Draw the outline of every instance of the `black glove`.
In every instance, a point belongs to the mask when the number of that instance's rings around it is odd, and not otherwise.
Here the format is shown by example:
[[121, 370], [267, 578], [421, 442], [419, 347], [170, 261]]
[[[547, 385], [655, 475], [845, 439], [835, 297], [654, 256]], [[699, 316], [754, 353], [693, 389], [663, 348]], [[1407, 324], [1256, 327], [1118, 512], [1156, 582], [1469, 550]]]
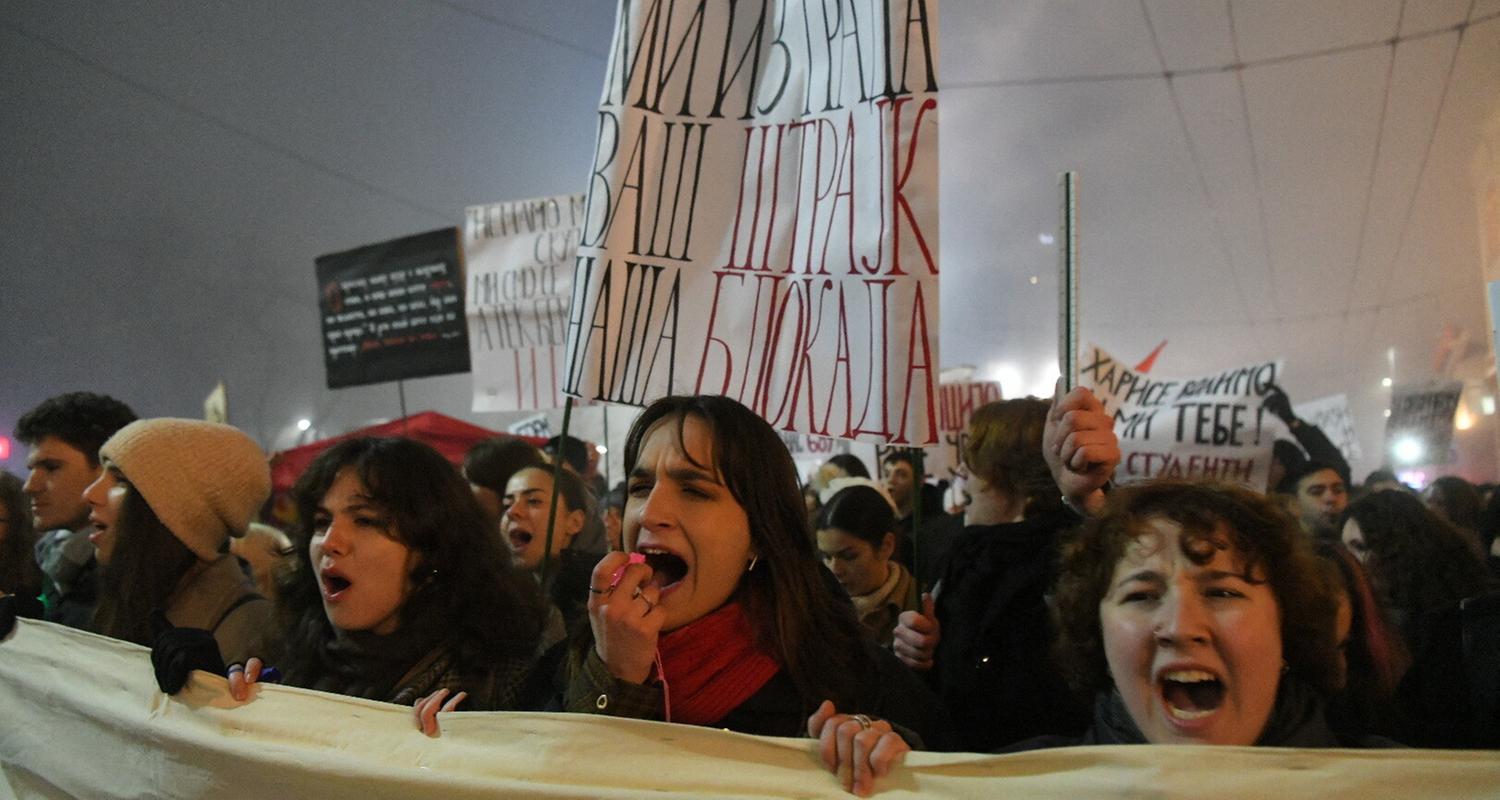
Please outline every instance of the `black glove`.
[[166, 694], [177, 694], [186, 683], [191, 671], [199, 669], [223, 676], [226, 669], [216, 641], [208, 631], [204, 629], [172, 627], [163, 618], [157, 621], [158, 629], [151, 646], [151, 659], [159, 688]]
[[16, 597], [12, 593], [0, 597], [0, 641], [10, 634], [15, 627], [17, 615]]
[[1294, 413], [1288, 396], [1280, 387], [1274, 384], [1267, 384], [1268, 392], [1263, 403], [1264, 407], [1287, 424], [1291, 425], [1297, 418]]

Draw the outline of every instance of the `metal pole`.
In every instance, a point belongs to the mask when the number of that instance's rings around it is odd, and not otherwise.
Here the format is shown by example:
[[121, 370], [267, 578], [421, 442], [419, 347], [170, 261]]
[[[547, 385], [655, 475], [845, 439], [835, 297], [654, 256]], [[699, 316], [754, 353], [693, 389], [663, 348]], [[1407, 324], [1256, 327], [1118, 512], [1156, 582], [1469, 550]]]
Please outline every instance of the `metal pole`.
[[569, 434], [573, 399], [570, 395], [565, 400], [561, 433], [559, 439], [558, 453], [554, 456], [553, 473], [553, 488], [549, 505], [549, 511], [540, 576], [540, 584], [545, 587], [550, 566], [551, 554], [558, 503], [560, 478], [563, 462], [562, 453], [566, 446], [566, 441]]

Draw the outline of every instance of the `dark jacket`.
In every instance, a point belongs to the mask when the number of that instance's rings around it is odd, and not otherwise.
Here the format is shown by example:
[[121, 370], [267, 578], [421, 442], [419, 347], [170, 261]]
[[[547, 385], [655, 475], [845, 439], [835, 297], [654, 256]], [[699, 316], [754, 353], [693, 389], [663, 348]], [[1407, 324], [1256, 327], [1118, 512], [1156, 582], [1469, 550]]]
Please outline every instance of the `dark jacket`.
[[[861, 713], [889, 721], [914, 749], [949, 747], [948, 724], [929, 689], [888, 652], [867, 641], [865, 648], [873, 670], [859, 687], [857, 708], [838, 709], [846, 713]], [[581, 660], [576, 655], [567, 660], [563, 690], [550, 709], [653, 720], [663, 720], [663, 696], [659, 686], [638, 684], [617, 679], [611, 675], [590, 644]], [[780, 671], [756, 693], [724, 717], [708, 726], [749, 734], [788, 737], [806, 736], [806, 722], [823, 698], [802, 698], [787, 672]]]
[[1050, 655], [1054, 631], [1046, 598], [1055, 573], [1059, 537], [1078, 522], [1078, 517], [1068, 510], [1044, 513], [1021, 522], [967, 527], [951, 547], [936, 598], [936, 612], [942, 630], [929, 678], [954, 722], [959, 745], [966, 751], [987, 752], [1006, 744], [1045, 734], [1078, 735], [1088, 725], [1089, 713], [1070, 691]]

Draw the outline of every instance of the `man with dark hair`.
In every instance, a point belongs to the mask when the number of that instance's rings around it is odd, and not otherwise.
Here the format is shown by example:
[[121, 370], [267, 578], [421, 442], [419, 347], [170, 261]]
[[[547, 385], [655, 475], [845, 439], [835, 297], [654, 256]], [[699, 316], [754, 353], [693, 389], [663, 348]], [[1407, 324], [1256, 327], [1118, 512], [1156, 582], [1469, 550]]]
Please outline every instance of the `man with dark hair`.
[[1295, 499], [1295, 509], [1305, 530], [1317, 538], [1338, 541], [1341, 537], [1339, 520], [1348, 504], [1348, 491], [1346, 482], [1334, 466], [1324, 462], [1312, 460], [1301, 464], [1295, 472], [1289, 473], [1278, 488], [1279, 493], [1290, 495]]
[[86, 392], [74, 392], [50, 398], [19, 418], [15, 431], [17, 439], [30, 447], [27, 464], [29, 473], [23, 489], [29, 498], [35, 527], [40, 533], [35, 552], [45, 577], [44, 598], [47, 619], [77, 628], [88, 628], [92, 620], [95, 600], [95, 563], [89, 518], [90, 508], [82, 493], [100, 475], [99, 447], [117, 431], [136, 419], [135, 413], [123, 403], [108, 396]]
[[582, 477], [587, 477], [589, 470], [589, 459], [588, 445], [581, 439], [570, 436], [554, 436], [545, 443], [543, 450], [550, 457], [554, 459], [561, 458], [565, 468], [571, 469], [574, 473]]
[[476, 499], [491, 521], [498, 526], [503, 510], [502, 499], [506, 492], [506, 484], [515, 473], [528, 466], [547, 466], [546, 458], [539, 449], [526, 440], [512, 436], [499, 436], [477, 442], [466, 453], [462, 470]]

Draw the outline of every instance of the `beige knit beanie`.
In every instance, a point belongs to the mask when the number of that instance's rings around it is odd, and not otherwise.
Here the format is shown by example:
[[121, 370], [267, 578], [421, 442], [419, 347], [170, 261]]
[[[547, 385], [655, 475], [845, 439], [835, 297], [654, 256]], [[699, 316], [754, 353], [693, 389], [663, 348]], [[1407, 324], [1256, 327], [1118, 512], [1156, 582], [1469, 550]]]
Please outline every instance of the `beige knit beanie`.
[[232, 426], [191, 419], [160, 418], [139, 420], [119, 430], [101, 447], [100, 456], [115, 465], [172, 533], [202, 560], [214, 560], [229, 535], [241, 536], [270, 493], [271, 485], [267, 458], [255, 442]]

